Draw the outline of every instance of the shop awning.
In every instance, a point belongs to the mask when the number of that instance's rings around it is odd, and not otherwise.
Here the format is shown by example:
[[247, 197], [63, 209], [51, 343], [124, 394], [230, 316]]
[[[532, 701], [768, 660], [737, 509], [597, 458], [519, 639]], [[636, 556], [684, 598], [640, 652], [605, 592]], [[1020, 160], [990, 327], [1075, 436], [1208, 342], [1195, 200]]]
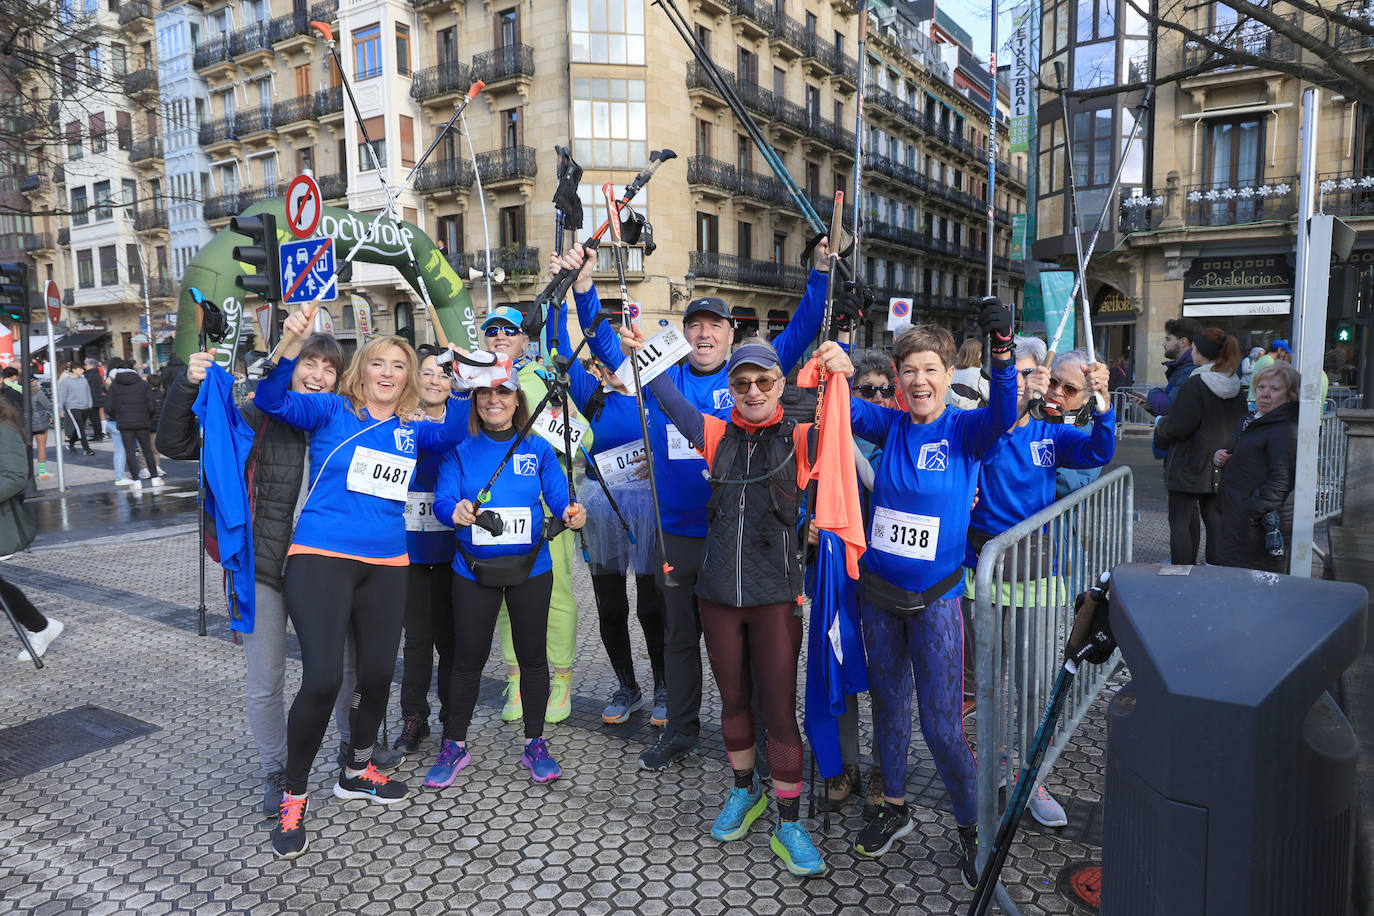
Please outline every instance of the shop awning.
[[1292, 296], [1279, 294], [1267, 296], [1262, 295], [1250, 296], [1184, 298], [1183, 303], [1183, 317], [1199, 318], [1204, 317], [1234, 317], [1288, 315], [1291, 310]]
[[82, 332], [70, 334], [58, 339], [55, 345], [57, 350], [79, 349], [110, 335], [108, 331], [93, 331], [91, 332]]

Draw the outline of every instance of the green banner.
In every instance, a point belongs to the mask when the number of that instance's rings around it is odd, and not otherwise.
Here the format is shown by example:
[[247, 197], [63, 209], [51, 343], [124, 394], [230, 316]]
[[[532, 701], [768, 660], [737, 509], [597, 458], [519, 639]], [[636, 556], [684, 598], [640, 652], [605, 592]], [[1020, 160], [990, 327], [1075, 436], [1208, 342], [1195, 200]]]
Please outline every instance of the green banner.
[[[1040, 280], [1047, 342], [1056, 353], [1074, 349], [1076, 332], [1073, 302], [1071, 298], [1075, 276], [1074, 271], [1041, 271], [1039, 275]], [[1056, 335], [1062, 326], [1062, 338], [1056, 341]]]
[[[359, 250], [353, 260], [393, 266], [421, 299], [420, 282], [422, 277], [439, 322], [450, 341], [469, 350], [479, 349], [476, 315], [468, 288], [431, 239], [417, 225], [384, 218], [370, 242]], [[234, 347], [221, 347], [216, 360], [232, 368], [243, 323], [253, 321], [252, 311], [264, 302], [252, 296], [245, 309], [244, 293], [234, 282], [238, 275], [252, 270], [231, 257], [234, 246], [248, 244], [249, 239], [226, 228], [200, 249], [185, 270], [178, 296], [176, 353], [185, 360], [196, 350], [201, 315], [188, 291], [193, 286], [224, 311], [232, 330], [226, 339], [236, 342]], [[333, 238], [336, 264], [341, 264], [367, 234], [375, 216], [345, 209], [324, 207], [316, 237]], [[242, 215], [275, 214], [280, 243], [293, 240], [289, 232], [282, 198], [267, 198], [248, 207]], [[414, 254], [417, 272], [405, 250], [407, 239]]]
[[1026, 247], [1027, 214], [1023, 213], [1012, 214], [1012, 231], [1010, 255], [1010, 259], [1014, 261], [1025, 261], [1027, 256]]

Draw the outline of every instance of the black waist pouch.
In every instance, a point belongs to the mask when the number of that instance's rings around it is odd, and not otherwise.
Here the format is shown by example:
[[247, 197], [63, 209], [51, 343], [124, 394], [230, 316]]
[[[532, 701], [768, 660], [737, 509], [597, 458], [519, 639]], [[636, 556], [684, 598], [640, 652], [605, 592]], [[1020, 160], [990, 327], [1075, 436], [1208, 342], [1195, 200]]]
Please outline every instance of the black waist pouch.
[[478, 584], [487, 587], [509, 587], [517, 585], [527, 580], [544, 544], [542, 538], [531, 551], [521, 554], [487, 558], [476, 558], [459, 544], [458, 549], [472, 572]]
[[863, 599], [881, 609], [897, 616], [906, 617], [913, 616], [925, 610], [929, 603], [938, 599], [952, 589], [962, 577], [962, 569], [958, 568], [945, 579], [928, 589], [918, 592], [909, 590], [893, 584], [862, 565], [859, 580]]

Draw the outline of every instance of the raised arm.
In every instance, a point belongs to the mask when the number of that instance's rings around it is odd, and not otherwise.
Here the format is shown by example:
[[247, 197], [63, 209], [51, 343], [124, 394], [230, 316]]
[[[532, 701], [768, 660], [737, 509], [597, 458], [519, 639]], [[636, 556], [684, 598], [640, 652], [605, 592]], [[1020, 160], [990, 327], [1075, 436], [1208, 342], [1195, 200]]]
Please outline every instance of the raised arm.
[[289, 387], [295, 366], [295, 358], [283, 358], [259, 384], [254, 395], [253, 404], [266, 413], [298, 428], [312, 431], [318, 429], [326, 423], [332, 414], [336, 404], [343, 400], [334, 394], [317, 394], [305, 395], [289, 391]]
[[213, 351], [206, 353], [192, 354], [187, 371], [178, 375], [167, 393], [156, 430], [155, 445], [158, 452], [173, 460], [195, 460], [199, 452], [199, 433], [198, 424], [192, 409], [209, 365], [213, 363]]
[[687, 440], [692, 447], [701, 450], [705, 448], [705, 433], [706, 415], [688, 401], [672, 380], [673, 373], [663, 372], [653, 379], [648, 386], [667, 418]]
[[1115, 439], [1115, 413], [1109, 408], [1105, 413], [1093, 415], [1092, 430], [1086, 431], [1067, 425], [1056, 427], [1056, 463], [1058, 467], [1079, 469], [1098, 468], [1109, 462], [1114, 457]]
[[983, 307], [978, 317], [979, 326], [992, 344], [992, 375], [987, 408], [962, 412], [965, 445], [975, 457], [982, 457], [996, 444], [1003, 432], [1012, 427], [1017, 418], [1017, 387], [1012, 345], [1013, 339], [1011, 313], [1005, 306], [994, 301]]
[[416, 424], [417, 434], [417, 444], [419, 449], [436, 454], [442, 454], [454, 448], [468, 437], [468, 427], [469, 405], [467, 399], [453, 394], [448, 400], [443, 423], [421, 422]]
[[824, 317], [827, 280], [828, 274], [812, 269], [806, 287], [796, 310], [784, 329], [772, 342], [778, 354], [781, 371], [785, 374], [790, 373], [806, 351], [808, 346], [819, 334]]

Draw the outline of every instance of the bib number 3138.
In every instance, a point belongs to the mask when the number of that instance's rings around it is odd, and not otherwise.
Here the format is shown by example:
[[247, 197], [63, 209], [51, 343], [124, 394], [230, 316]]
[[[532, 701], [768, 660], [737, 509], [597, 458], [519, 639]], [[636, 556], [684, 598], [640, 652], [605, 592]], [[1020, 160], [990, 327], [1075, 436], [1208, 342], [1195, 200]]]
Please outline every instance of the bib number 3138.
[[386, 499], [403, 502], [407, 501], [408, 485], [416, 464], [416, 460], [360, 446], [356, 448], [351, 459], [346, 481], [349, 490]]
[[875, 507], [869, 543], [873, 549], [905, 558], [929, 561], [935, 559], [940, 522], [939, 518], [902, 512], [882, 507]]

